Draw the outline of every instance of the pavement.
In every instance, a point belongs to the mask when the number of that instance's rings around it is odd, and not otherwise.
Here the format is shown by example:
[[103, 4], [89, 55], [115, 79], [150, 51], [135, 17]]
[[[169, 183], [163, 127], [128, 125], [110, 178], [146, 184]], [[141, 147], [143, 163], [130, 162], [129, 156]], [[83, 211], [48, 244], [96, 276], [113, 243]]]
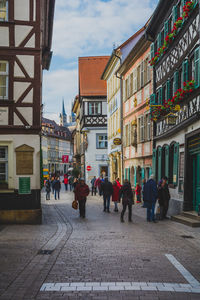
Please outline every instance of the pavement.
[[78, 211], [73, 210], [71, 206], [74, 196], [72, 192], [62, 190], [60, 200], [55, 201], [52, 194], [50, 202], [45, 200], [45, 194], [42, 194], [43, 220], [43, 225], [20, 225], [0, 226], [0, 299], [24, 299], [28, 300], [35, 299], [88, 299], [97, 300], [111, 299], [115, 300], [122, 299], [129, 300], [200, 299], [200, 229], [188, 227], [168, 220], [155, 223], [146, 223], [146, 210], [139, 204], [133, 206], [133, 223], [128, 222], [127, 211], [125, 217], [125, 223], [120, 223], [120, 213], [113, 212], [115, 206], [111, 203], [111, 214], [103, 212], [103, 200], [98, 196], [89, 196], [87, 201], [86, 214], [86, 219], [80, 219]]

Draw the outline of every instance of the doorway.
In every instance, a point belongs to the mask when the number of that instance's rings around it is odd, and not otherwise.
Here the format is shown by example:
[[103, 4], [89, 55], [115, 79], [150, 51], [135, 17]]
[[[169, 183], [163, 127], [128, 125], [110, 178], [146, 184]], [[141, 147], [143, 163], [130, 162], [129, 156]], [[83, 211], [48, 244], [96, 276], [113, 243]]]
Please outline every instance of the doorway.
[[198, 212], [200, 209], [200, 152], [192, 157], [193, 171], [193, 206], [194, 210]]

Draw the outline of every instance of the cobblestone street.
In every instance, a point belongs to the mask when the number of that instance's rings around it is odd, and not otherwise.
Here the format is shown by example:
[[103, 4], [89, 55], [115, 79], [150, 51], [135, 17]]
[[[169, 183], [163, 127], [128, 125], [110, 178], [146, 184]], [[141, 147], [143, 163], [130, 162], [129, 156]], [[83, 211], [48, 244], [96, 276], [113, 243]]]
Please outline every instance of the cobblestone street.
[[200, 261], [199, 257], [200, 239], [200, 228], [193, 229], [169, 220], [156, 223], [147, 223], [145, 217], [145, 210], [139, 205], [133, 206], [133, 223], [128, 223], [126, 215], [124, 224], [120, 223], [119, 213], [113, 212], [113, 205], [110, 214], [103, 212], [102, 198], [89, 196], [87, 203], [86, 219], [79, 219], [78, 212], [71, 208], [73, 193], [63, 191], [59, 201], [45, 201], [43, 196], [43, 225], [37, 225], [5, 226], [0, 228], [0, 299], [97, 299], [101, 300], [108, 299], [129, 299], [134, 300], [153, 299], [200, 299]]

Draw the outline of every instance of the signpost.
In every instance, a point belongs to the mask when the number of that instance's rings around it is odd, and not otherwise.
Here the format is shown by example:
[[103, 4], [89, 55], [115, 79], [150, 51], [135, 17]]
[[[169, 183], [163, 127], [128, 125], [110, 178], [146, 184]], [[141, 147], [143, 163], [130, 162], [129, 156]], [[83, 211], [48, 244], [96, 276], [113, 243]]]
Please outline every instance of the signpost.
[[29, 194], [31, 193], [30, 184], [30, 177], [19, 177], [19, 194]]
[[88, 165], [86, 168], [87, 171], [91, 171], [92, 170], [91, 166]]

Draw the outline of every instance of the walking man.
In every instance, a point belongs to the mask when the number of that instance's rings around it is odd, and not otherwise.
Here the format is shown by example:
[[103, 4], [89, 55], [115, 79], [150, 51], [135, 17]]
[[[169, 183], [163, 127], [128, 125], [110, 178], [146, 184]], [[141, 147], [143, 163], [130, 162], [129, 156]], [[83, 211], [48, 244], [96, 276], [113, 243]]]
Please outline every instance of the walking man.
[[58, 197], [58, 201], [59, 199], [60, 194], [61, 184], [59, 178], [60, 177], [56, 177], [53, 183], [53, 187], [54, 191], [55, 200], [57, 200], [57, 195]]
[[120, 190], [119, 197], [120, 199], [122, 196], [122, 201], [123, 209], [121, 213], [121, 222], [124, 223], [124, 215], [127, 207], [128, 205], [128, 218], [129, 222], [132, 222], [132, 205], [134, 204], [133, 197], [133, 193], [130, 182], [127, 180], [125, 180], [123, 185], [121, 189]]
[[156, 183], [154, 179], [154, 175], [152, 174], [149, 179], [144, 186], [144, 202], [145, 206], [147, 209], [147, 220], [148, 222], [152, 221], [155, 223], [156, 223], [155, 216], [155, 207], [156, 201], [158, 197], [158, 192]]
[[96, 195], [96, 186], [95, 185], [96, 177], [95, 175], [91, 181], [92, 189], [92, 197], [94, 192], [95, 197]]
[[79, 203], [79, 207], [80, 217], [85, 218], [85, 208], [87, 197], [89, 194], [89, 188], [87, 184], [85, 183], [84, 178], [80, 178], [79, 183], [77, 183], [77, 184], [74, 191], [75, 195], [75, 201], [76, 199]]
[[104, 206], [104, 212], [106, 212], [106, 210], [109, 214], [110, 210], [110, 198], [113, 193], [113, 188], [112, 183], [108, 181], [108, 177], [106, 177], [104, 181], [101, 185], [101, 189], [103, 194]]
[[45, 183], [46, 196], [46, 200], [50, 200], [51, 185], [51, 183], [49, 179], [47, 179]]

